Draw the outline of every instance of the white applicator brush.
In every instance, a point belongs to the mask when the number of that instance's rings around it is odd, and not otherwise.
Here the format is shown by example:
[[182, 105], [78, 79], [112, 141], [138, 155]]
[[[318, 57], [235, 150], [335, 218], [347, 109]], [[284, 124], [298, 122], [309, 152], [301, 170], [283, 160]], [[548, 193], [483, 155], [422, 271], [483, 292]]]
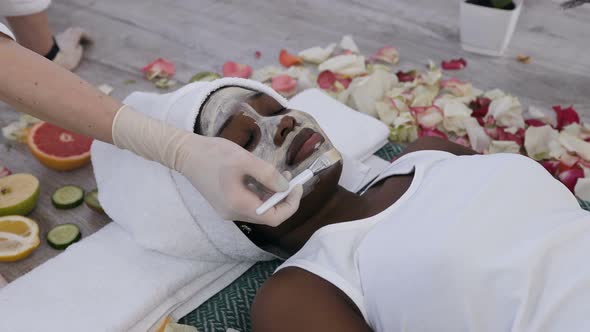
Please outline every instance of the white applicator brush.
[[335, 149], [331, 149], [323, 154], [314, 161], [309, 168], [305, 170], [294, 178], [289, 183], [289, 188], [283, 192], [278, 192], [274, 194], [258, 208], [256, 210], [257, 215], [262, 215], [281, 201], [298, 185], [302, 185], [311, 179], [320, 172], [328, 168], [333, 165], [341, 159], [340, 153]]

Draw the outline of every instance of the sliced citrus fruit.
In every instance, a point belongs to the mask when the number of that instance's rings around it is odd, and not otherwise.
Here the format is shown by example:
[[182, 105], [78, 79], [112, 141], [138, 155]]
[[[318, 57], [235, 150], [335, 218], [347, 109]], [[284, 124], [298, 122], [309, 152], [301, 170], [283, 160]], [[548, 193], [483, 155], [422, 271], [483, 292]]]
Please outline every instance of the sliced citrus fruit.
[[64, 171], [71, 170], [82, 167], [90, 162], [90, 150], [92, 139], [87, 137], [61, 128], [46, 122], [40, 122], [30, 129], [27, 140], [28, 145], [32, 153], [43, 165], [56, 170]]
[[13, 215], [26, 215], [31, 212], [36, 205], [39, 197], [39, 189], [40, 187], [38, 179], [33, 175], [24, 173], [14, 174], [0, 179], [0, 216]]
[[32, 253], [40, 244], [39, 235], [39, 229], [36, 222], [28, 218], [20, 216], [6, 216], [4, 217], [0, 217], [0, 261], [5, 262], [17, 261], [26, 257]]

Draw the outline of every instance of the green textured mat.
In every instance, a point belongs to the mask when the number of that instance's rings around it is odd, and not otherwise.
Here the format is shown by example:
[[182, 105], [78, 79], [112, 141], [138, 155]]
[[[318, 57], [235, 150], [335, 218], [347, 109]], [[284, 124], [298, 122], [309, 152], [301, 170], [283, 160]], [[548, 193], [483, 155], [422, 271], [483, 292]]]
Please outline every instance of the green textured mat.
[[[242, 332], [251, 332], [251, 326], [249, 309], [256, 293], [259, 288], [280, 264], [281, 261], [261, 262], [255, 265], [230, 285], [183, 318], [178, 323], [196, 326], [200, 332], [225, 332], [228, 328], [232, 328]], [[375, 154], [386, 160], [391, 160], [402, 152], [403, 147], [397, 144], [389, 143]], [[590, 202], [579, 200], [580, 206], [584, 209], [590, 211]]]

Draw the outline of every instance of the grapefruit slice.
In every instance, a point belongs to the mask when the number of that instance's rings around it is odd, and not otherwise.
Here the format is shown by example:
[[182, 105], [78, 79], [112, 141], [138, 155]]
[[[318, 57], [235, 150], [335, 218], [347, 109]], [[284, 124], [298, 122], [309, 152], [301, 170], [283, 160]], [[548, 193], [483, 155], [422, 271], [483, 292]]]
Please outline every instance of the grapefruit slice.
[[29, 132], [27, 139], [28, 145], [33, 155], [44, 165], [52, 169], [63, 171], [73, 170], [82, 167], [90, 162], [90, 150], [92, 139], [82, 135], [61, 128], [46, 122], [40, 122], [32, 127]]

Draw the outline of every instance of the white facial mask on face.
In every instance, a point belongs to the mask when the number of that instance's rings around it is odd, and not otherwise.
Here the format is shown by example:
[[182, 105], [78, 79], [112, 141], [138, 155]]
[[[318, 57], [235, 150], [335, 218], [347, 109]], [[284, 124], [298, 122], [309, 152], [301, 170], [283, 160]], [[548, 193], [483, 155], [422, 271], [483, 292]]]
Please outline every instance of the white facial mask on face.
[[[258, 157], [270, 163], [282, 172], [289, 171], [294, 177], [307, 168], [322, 154], [334, 148], [332, 144], [313, 117], [306, 113], [292, 110], [287, 110], [276, 115], [266, 116], [261, 115], [246, 102], [246, 98], [254, 96], [256, 92], [237, 87], [228, 87], [215, 92], [205, 104], [200, 113], [200, 123], [201, 133], [206, 136], [217, 136], [231, 116], [240, 113], [253, 119], [260, 130], [260, 138], [252, 153]], [[309, 128], [323, 136], [324, 140], [309, 157], [295, 165], [287, 165], [287, 158], [288, 150], [295, 137], [305, 128]], [[274, 139], [282, 119], [287, 116], [294, 118], [297, 126], [286, 137], [281, 146], [275, 144]], [[318, 177], [304, 185], [304, 192], [307, 193], [313, 189], [313, 185], [317, 182]]]

